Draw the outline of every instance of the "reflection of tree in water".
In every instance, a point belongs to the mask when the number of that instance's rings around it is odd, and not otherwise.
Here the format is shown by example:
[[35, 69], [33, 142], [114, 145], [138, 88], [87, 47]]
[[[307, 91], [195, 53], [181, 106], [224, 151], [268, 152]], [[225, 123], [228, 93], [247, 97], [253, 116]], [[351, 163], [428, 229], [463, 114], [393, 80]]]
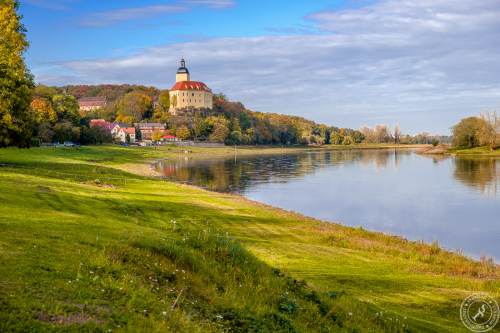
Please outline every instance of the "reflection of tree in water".
[[337, 151], [323, 151], [282, 155], [258, 156], [245, 156], [222, 159], [190, 159], [160, 162], [157, 167], [167, 178], [204, 187], [211, 190], [222, 192], [232, 192], [241, 193], [246, 189], [257, 184], [273, 182], [285, 182], [289, 179], [299, 178], [312, 173], [319, 168], [330, 165], [357, 162], [368, 164], [374, 163], [377, 168], [386, 166], [391, 159], [395, 164], [399, 164], [399, 155], [411, 152], [396, 152], [392, 150], [339, 150]]
[[457, 157], [455, 160], [455, 166], [454, 177], [462, 183], [470, 187], [477, 189], [482, 193], [489, 193], [493, 194], [497, 193], [500, 173], [498, 169], [500, 166], [495, 159], [490, 158], [464, 157]]

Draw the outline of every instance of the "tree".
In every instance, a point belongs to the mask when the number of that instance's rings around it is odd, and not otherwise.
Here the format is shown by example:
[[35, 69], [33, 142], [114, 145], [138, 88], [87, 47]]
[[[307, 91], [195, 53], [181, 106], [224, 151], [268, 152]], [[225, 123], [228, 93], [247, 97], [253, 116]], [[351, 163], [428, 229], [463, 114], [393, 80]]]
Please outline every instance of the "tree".
[[242, 133], [239, 131], [232, 131], [226, 139], [225, 142], [226, 145], [238, 145], [242, 143]]
[[229, 133], [229, 130], [227, 126], [227, 121], [225, 118], [221, 117], [215, 117], [215, 120], [212, 131], [209, 137], [209, 141], [215, 142], [222, 143], [224, 142]]
[[161, 140], [163, 133], [162, 131], [155, 129], [153, 132], [152, 137], [152, 141], [157, 142], [159, 142]]
[[162, 111], [167, 113], [170, 107], [170, 95], [168, 90], [164, 90], [162, 91], [161, 91], [158, 97], [158, 104]]
[[16, 145], [21, 147], [25, 147], [29, 146], [33, 132], [32, 131], [34, 119], [30, 107], [31, 96], [34, 85], [32, 76], [24, 63], [23, 55], [28, 46], [25, 33], [26, 31], [20, 21], [20, 17], [17, 12], [19, 5], [18, 0], [0, 0], [0, 147], [11, 145]]
[[226, 102], [228, 101], [227, 96], [223, 93], [218, 93], [213, 95], [213, 100], [216, 102]]
[[51, 124], [47, 122], [42, 122], [38, 127], [38, 134], [37, 136], [40, 141], [48, 143], [52, 142], [53, 136], [54, 138], [55, 133], [52, 129], [52, 125]]
[[350, 145], [354, 143], [354, 141], [352, 137], [350, 136], [345, 136], [343, 142], [344, 145]]
[[170, 100], [170, 105], [175, 108], [177, 105], [177, 97], [175, 94], [172, 98], [171, 102]]
[[135, 122], [138, 122], [145, 118], [150, 118], [152, 110], [152, 98], [146, 94], [142, 92], [138, 91], [133, 91], [123, 96], [118, 102], [116, 106], [117, 116], [116, 120], [131, 124]]
[[478, 117], [467, 117], [469, 118], [462, 119], [459, 123], [452, 127], [453, 137], [452, 145], [456, 147], [464, 147], [471, 148], [476, 147], [480, 145], [480, 133], [481, 129], [484, 125], [484, 120]]
[[58, 118], [58, 121], [65, 121], [70, 122], [74, 125], [79, 125], [80, 120], [79, 107], [78, 103], [75, 97], [70, 95], [64, 94], [57, 94], [52, 97], [52, 104]]
[[394, 133], [393, 138], [394, 136], [394, 142], [395, 144], [399, 144], [400, 142], [401, 137], [401, 133], [400, 126], [398, 125], [396, 125], [394, 129]]
[[496, 146], [500, 144], [500, 117], [497, 116], [496, 112], [491, 112], [487, 113], [481, 114], [481, 118], [482, 122], [481, 122], [478, 135], [479, 139], [481, 145], [488, 146], [491, 148], [495, 148]]
[[161, 91], [158, 97], [157, 103], [154, 111], [153, 118], [157, 120], [162, 122], [166, 122], [168, 117], [169, 117], [170, 99], [169, 91], [168, 90], [165, 90]]
[[190, 133], [189, 129], [185, 126], [184, 125], [176, 129], [176, 135], [179, 139], [184, 140], [188, 139], [190, 137]]
[[195, 139], [199, 140], [200, 139], [205, 139], [208, 134], [207, 127], [207, 125], [204, 119], [197, 113], [196, 113], [194, 118], [193, 125], [193, 130]]
[[341, 144], [343, 139], [338, 132], [332, 132], [330, 136], [330, 140], [331, 144], [336, 145], [337, 145]]
[[79, 142], [80, 138], [80, 128], [72, 125], [72, 123], [68, 121], [62, 121], [64, 122], [59, 122], [55, 125], [53, 129], [55, 133], [54, 136], [54, 140], [60, 143], [67, 141]]
[[375, 130], [375, 134], [376, 142], [379, 143], [384, 143], [389, 141], [390, 137], [389, 130], [387, 126], [382, 124], [380, 125], [376, 125]]
[[81, 129], [80, 143], [85, 144], [97, 144], [108, 143], [112, 142], [112, 137], [110, 132], [103, 128], [99, 126], [90, 127], [84, 126]]
[[40, 124], [44, 122], [48, 122], [53, 124], [58, 120], [57, 114], [52, 107], [52, 104], [45, 98], [38, 97], [33, 99], [30, 105], [31, 109], [34, 113], [34, 119], [37, 124]]
[[139, 127], [135, 127], [135, 137], [136, 141], [141, 141], [142, 139], [142, 133]]

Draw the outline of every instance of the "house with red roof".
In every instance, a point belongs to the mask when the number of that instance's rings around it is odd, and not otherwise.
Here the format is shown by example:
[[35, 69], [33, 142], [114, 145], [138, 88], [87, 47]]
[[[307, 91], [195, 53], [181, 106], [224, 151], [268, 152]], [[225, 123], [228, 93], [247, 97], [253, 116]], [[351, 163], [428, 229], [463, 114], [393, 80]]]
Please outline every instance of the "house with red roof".
[[135, 127], [124, 127], [119, 129], [117, 136], [116, 136], [119, 141], [123, 143], [135, 143], [136, 139], [136, 131]]
[[190, 108], [198, 108], [213, 109], [213, 95], [211, 90], [205, 83], [197, 81], [191, 81], [189, 71], [186, 66], [184, 59], [181, 59], [181, 65], [178, 69], [176, 75], [176, 82], [170, 90], [170, 112], [176, 114], [179, 109]]
[[164, 142], [176, 142], [180, 141], [180, 139], [173, 135], [164, 135], [161, 137], [161, 141]]

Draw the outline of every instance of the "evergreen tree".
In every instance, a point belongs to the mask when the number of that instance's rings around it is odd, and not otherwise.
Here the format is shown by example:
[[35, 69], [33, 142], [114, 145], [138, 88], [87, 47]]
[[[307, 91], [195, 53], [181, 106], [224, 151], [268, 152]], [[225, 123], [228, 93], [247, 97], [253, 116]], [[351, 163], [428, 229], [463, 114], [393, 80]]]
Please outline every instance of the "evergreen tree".
[[34, 86], [32, 77], [24, 62], [23, 54], [26, 50], [28, 46], [25, 33], [26, 31], [20, 20], [21, 16], [17, 13], [19, 5], [18, 0], [0, 0], [0, 147], [4, 147], [10, 145], [16, 145], [22, 147], [29, 147], [34, 124], [34, 117], [30, 110], [31, 94]]

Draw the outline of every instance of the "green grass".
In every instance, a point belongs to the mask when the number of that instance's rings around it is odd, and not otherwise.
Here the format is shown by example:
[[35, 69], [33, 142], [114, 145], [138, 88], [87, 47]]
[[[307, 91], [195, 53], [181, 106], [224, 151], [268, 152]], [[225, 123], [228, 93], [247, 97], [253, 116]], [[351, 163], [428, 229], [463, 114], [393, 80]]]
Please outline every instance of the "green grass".
[[450, 153], [452, 153], [458, 155], [466, 155], [483, 156], [496, 157], [500, 157], [500, 149], [493, 149], [489, 147], [477, 147], [475, 148], [454, 148], [450, 149]]
[[[241, 197], [210, 192], [137, 174], [148, 174], [143, 161], [183, 155], [185, 150], [194, 155], [203, 157], [233, 153], [231, 148], [212, 149], [163, 147], [158, 149], [106, 146], [77, 148], [4, 149], [0, 152], [0, 332], [108, 332], [248, 332], [460, 332], [465, 330], [460, 322], [458, 309], [463, 298], [475, 291], [487, 292], [498, 298], [500, 269], [489, 261], [476, 262], [442, 250], [436, 244], [428, 245], [359, 229], [322, 222], [246, 200]], [[238, 149], [240, 154], [263, 153], [255, 149]]]

